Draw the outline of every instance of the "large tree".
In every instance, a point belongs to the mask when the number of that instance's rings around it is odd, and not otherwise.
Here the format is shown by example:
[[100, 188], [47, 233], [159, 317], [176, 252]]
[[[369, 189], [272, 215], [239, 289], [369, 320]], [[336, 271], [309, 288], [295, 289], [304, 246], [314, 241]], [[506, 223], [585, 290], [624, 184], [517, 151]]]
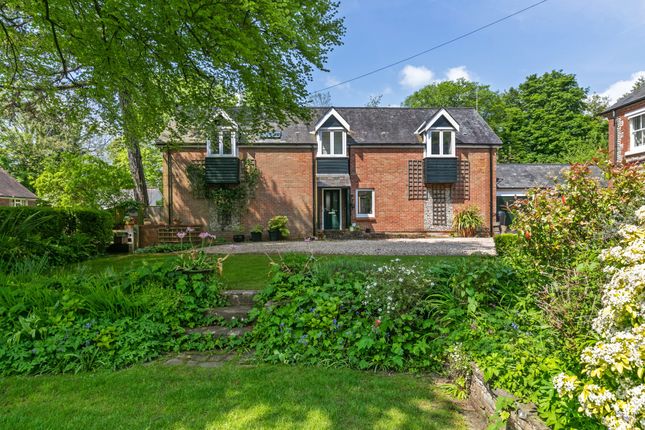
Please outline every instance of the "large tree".
[[463, 79], [459, 79], [455, 81], [444, 81], [427, 85], [409, 96], [403, 101], [403, 106], [410, 107], [466, 107], [477, 108], [479, 112], [494, 130], [499, 132], [498, 127], [504, 113], [504, 105], [499, 94], [495, 91], [491, 90], [489, 86]]
[[342, 20], [336, 16], [338, 4], [330, 0], [253, 0], [241, 2], [217, 2], [209, 0], [167, 0], [156, 2], [144, 2], [133, 0], [7, 0], [0, 3], [0, 102], [3, 109], [21, 109], [30, 104], [43, 104], [73, 98], [79, 103], [84, 102], [108, 133], [122, 137], [128, 151], [130, 168], [137, 200], [147, 204], [146, 186], [139, 142], [157, 136], [171, 117], [180, 123], [202, 118], [212, 107], [226, 108], [241, 94], [249, 117], [282, 121], [293, 115], [306, 115], [301, 107], [307, 99], [306, 85], [314, 68], [323, 68], [328, 52], [339, 43], [343, 32]]
[[573, 74], [568, 74], [561, 71], [552, 71], [539, 76], [535, 74], [529, 76], [516, 88], [509, 89], [503, 96], [506, 106], [500, 134], [504, 145], [500, 153], [500, 160], [508, 162], [533, 163], [537, 162], [548, 163], [576, 162], [589, 160], [607, 145], [607, 126], [603, 120], [586, 112], [595, 107], [587, 105], [588, 89], [581, 87]]

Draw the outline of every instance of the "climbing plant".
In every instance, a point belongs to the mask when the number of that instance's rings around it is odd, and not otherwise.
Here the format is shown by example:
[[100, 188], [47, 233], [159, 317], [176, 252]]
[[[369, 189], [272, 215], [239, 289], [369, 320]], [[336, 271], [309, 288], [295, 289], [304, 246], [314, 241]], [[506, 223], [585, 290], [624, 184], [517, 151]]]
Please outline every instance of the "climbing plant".
[[234, 217], [240, 217], [246, 209], [249, 201], [253, 196], [259, 180], [260, 172], [253, 160], [246, 159], [242, 161], [243, 165], [239, 184], [231, 185], [208, 186], [206, 180], [205, 167], [203, 163], [194, 163], [188, 166], [187, 172], [194, 198], [204, 198], [209, 200], [215, 205], [219, 219], [231, 219]]

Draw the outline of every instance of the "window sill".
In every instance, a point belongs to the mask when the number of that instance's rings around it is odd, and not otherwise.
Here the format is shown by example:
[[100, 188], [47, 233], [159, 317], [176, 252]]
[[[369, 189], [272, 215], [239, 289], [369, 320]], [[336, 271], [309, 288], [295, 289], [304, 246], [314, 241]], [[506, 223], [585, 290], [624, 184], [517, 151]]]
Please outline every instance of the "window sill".
[[637, 155], [644, 154], [645, 152], [645, 147], [640, 147], [642, 148], [634, 149], [633, 149], [629, 151], [624, 154], [627, 157], [633, 155]]
[[455, 155], [426, 155], [425, 158], [459, 158]]
[[238, 158], [238, 155], [228, 155], [210, 154], [205, 155], [208, 157], [217, 158]]
[[317, 157], [318, 158], [350, 158], [346, 155], [322, 155], [318, 154]]
[[354, 218], [358, 221], [373, 221], [376, 219], [374, 215], [358, 215]]

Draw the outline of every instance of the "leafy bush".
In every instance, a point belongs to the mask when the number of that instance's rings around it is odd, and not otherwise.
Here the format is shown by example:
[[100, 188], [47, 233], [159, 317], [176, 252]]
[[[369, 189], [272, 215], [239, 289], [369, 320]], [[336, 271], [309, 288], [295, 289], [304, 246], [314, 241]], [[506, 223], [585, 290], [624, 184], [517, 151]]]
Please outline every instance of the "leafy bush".
[[509, 233], [494, 235], [495, 248], [498, 256], [506, 256], [518, 251], [519, 243], [519, 237], [515, 234]]
[[35, 207], [0, 207], [0, 261], [4, 262], [0, 270], [10, 270], [15, 265], [26, 259], [46, 256], [50, 265], [57, 265], [80, 261], [89, 257], [103, 252], [105, 248], [112, 240], [112, 221], [111, 216], [108, 212], [81, 209], [77, 210], [69, 210]]
[[572, 399], [575, 394], [586, 415], [598, 417], [610, 429], [645, 429], [645, 396], [643, 352], [645, 348], [645, 318], [642, 311], [645, 305], [645, 205], [637, 211], [638, 225], [626, 225], [619, 230], [623, 239], [620, 245], [606, 250], [601, 256], [606, 264], [605, 271], [613, 276], [603, 289], [602, 306], [593, 323], [593, 328], [601, 339], [583, 351], [579, 360], [583, 363], [584, 382], [575, 375], [560, 374], [554, 378], [554, 384], [561, 396]]
[[182, 348], [187, 341], [194, 347], [197, 340], [184, 334], [184, 327], [192, 327], [210, 322], [204, 314], [205, 309], [223, 303], [219, 293], [222, 284], [216, 279], [204, 274], [189, 274], [175, 270], [176, 262], [172, 261], [164, 264], [144, 265], [134, 270], [120, 274], [92, 276], [81, 274], [53, 277], [35, 277], [25, 279], [3, 276], [0, 289], [0, 375], [78, 372], [103, 368], [116, 369], [156, 357], [163, 352]]
[[465, 208], [456, 214], [453, 220], [453, 229], [458, 232], [461, 236], [468, 237], [474, 237], [478, 229], [480, 229], [483, 225], [483, 219], [480, 211], [478, 207], [474, 205], [472, 205]]
[[283, 215], [279, 216], [275, 216], [270, 219], [267, 225], [267, 231], [280, 231], [281, 237], [285, 238], [289, 236], [290, 232], [287, 227], [288, 217]]

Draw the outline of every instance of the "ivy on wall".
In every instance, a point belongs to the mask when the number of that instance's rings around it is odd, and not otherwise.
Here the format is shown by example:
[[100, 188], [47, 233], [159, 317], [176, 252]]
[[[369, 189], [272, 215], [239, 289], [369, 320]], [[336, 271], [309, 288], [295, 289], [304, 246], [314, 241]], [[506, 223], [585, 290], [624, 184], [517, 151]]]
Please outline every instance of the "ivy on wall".
[[239, 184], [227, 185], [209, 186], [206, 182], [206, 175], [204, 163], [200, 162], [190, 164], [187, 169], [188, 178], [191, 185], [192, 193], [195, 198], [204, 198], [209, 200], [215, 205], [219, 220], [230, 220], [234, 218], [239, 219], [246, 210], [250, 200], [254, 195], [260, 176], [260, 172], [253, 160], [247, 159], [242, 161], [242, 170]]

